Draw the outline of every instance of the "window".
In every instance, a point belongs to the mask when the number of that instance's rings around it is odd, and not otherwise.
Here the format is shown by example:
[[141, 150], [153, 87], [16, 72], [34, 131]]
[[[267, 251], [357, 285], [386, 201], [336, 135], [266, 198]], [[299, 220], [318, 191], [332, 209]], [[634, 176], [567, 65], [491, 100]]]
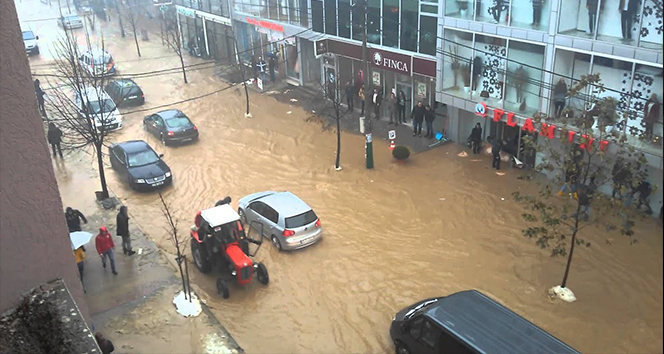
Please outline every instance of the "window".
[[398, 47], [399, 31], [399, 0], [383, 0], [383, 45], [390, 47]]
[[285, 228], [296, 228], [311, 224], [312, 223], [317, 220], [317, 217], [313, 210], [310, 210], [306, 212], [295, 216], [289, 217], [285, 219]]
[[505, 99], [505, 109], [514, 112], [519, 112], [528, 116], [540, 111], [540, 101], [542, 84], [542, 71], [544, 60], [545, 47], [538, 45], [511, 40], [509, 43], [508, 54], [506, 90]]
[[336, 35], [337, 33], [337, 19], [336, 0], [325, 0], [325, 34]]
[[418, 1], [414, 1], [402, 0], [401, 25], [401, 49], [415, 52], [417, 49], [417, 37], [418, 20], [419, 6]]
[[[638, 38], [640, 46], [645, 48], [662, 50], [663, 46], [662, 24], [663, 22], [663, 5], [661, 0], [643, 0], [643, 7], [639, 9], [635, 18], [642, 18], [640, 29], [633, 33], [634, 37]], [[636, 25], [633, 25], [632, 28], [640, 28]]]
[[478, 84], [472, 84], [473, 88], [473, 99], [487, 98], [486, 101], [487, 106], [502, 108], [504, 100], [504, 89], [507, 52], [506, 39], [481, 35], [476, 35], [474, 47], [475, 51], [473, 59], [472, 78]]
[[324, 31], [323, 16], [323, 2], [320, 0], [311, 0], [312, 12], [312, 23], [313, 31], [321, 33], [325, 32]]
[[128, 155], [128, 167], [136, 167], [143, 166], [155, 163], [159, 161], [158, 155], [150, 149]]
[[113, 153], [118, 160], [123, 164], [125, 164], [125, 155], [123, 149], [119, 146], [117, 146], [113, 148]]
[[24, 31], [22, 32], [23, 38], [23, 40], [31, 40], [35, 39], [35, 37], [32, 31]]
[[114, 111], [116, 107], [115, 103], [110, 99], [105, 99], [101, 101], [89, 101], [88, 104], [89, 112], [91, 113], [98, 114], [103, 112], [106, 113]]
[[265, 205], [264, 210], [264, 217], [270, 221], [275, 224], [277, 224], [278, 220], [278, 214], [276, 210], [267, 205]]
[[248, 208], [263, 216], [264, 215], [264, 211], [266, 206], [263, 202], [257, 201], [258, 202], [254, 202], [249, 205]]
[[351, 8], [352, 16], [352, 39], [362, 41], [363, 39], [364, 14], [364, 10], [360, 7]]
[[[444, 36], [443, 49], [444, 51], [442, 72], [443, 70], [443, 91], [447, 92], [458, 97], [470, 98], [471, 86], [471, 74], [473, 59], [473, 34], [471, 33], [448, 29], [444, 29]], [[477, 86], [479, 75], [472, 83], [473, 87]], [[482, 59], [479, 59], [480, 64]]]
[[424, 54], [435, 55], [436, 53], [437, 31], [437, 17], [425, 16], [424, 15], [420, 17], [420, 25], [419, 52]]
[[445, 3], [445, 16], [466, 19], [473, 20], [474, 16], [475, 4], [474, 0], [447, 0]]
[[381, 0], [368, 0], [367, 19], [367, 41], [370, 43], [381, 44]]
[[423, 344], [433, 349], [437, 342], [440, 335], [441, 330], [437, 326], [433, 324], [428, 320], [424, 321], [422, 333], [420, 340]]
[[191, 124], [188, 118], [183, 116], [177, 116], [166, 120], [166, 126], [170, 128], [184, 128], [190, 126]]
[[508, 23], [509, 15], [508, 11], [510, 2], [510, 0], [498, 0], [486, 1], [476, 0], [475, 5], [475, 15], [477, 21], [489, 22], [502, 25], [506, 25]]
[[[546, 31], [548, 28], [549, 11], [552, 1], [544, 0], [511, 0], [510, 24], [511, 26]], [[561, 16], [568, 16], [564, 10], [560, 12]], [[585, 4], [585, 0], [582, 0]]]
[[558, 49], [556, 55], [554, 66], [554, 72], [560, 75], [554, 75], [552, 84], [549, 115], [557, 119], [561, 118], [568, 115], [579, 116], [583, 109], [586, 101], [587, 90], [578, 93], [572, 97], [567, 97], [567, 92], [569, 88], [577, 84], [581, 77], [590, 73], [590, 68], [591, 56], [586, 54], [579, 53]]
[[443, 330], [440, 336], [440, 343], [439, 352], [442, 354], [470, 354], [475, 353], [455, 337], [448, 333], [447, 331]]
[[350, 15], [351, 9], [350, 4], [350, 0], [339, 0], [338, 19], [338, 26], [339, 36], [345, 38], [351, 38], [351, 20]]

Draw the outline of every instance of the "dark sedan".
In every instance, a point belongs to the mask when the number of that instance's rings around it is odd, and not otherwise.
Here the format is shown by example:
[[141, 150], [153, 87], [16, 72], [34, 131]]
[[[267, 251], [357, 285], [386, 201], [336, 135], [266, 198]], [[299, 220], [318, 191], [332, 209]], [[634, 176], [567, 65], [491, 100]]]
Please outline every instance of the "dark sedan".
[[144, 127], [148, 132], [159, 138], [164, 145], [178, 142], [182, 143], [197, 140], [199, 135], [197, 128], [184, 113], [178, 110], [166, 110], [144, 117], [143, 121]]
[[145, 95], [139, 86], [131, 79], [120, 79], [110, 82], [105, 88], [105, 90], [113, 100], [117, 106], [131, 106], [142, 105], [145, 101]]
[[164, 155], [158, 155], [145, 141], [139, 140], [133, 140], [119, 143], [112, 145], [109, 149], [110, 161], [113, 168], [120, 174], [120, 178], [127, 181], [130, 187], [135, 190], [151, 190], [158, 187], [169, 185], [172, 181], [172, 177], [171, 170], [161, 158]]

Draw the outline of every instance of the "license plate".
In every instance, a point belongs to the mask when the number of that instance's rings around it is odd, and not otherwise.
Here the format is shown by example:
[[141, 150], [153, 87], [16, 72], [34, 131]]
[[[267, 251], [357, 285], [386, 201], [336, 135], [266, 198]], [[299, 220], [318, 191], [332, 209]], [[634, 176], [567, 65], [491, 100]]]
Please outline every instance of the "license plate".
[[305, 239], [300, 241], [300, 244], [305, 244], [310, 242], [314, 239], [310, 237], [310, 238]]
[[129, 96], [128, 99], [133, 99], [137, 98], [137, 96]]
[[193, 139], [191, 138], [185, 138], [187, 139], [183, 139], [180, 141], [187, 142], [185, 141], [190, 141]]
[[153, 186], [159, 186], [164, 184], [164, 181], [159, 181], [161, 182], [156, 182], [151, 185]]

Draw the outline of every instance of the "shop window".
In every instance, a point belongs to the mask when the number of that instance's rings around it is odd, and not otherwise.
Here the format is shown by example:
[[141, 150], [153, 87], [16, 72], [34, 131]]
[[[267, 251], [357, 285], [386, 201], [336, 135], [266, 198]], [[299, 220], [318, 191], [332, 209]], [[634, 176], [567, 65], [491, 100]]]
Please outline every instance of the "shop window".
[[384, 0], [383, 5], [383, 45], [390, 47], [398, 47], [399, 29], [399, 0]]
[[338, 20], [339, 22], [338, 27], [339, 25], [339, 36], [345, 38], [350, 38], [351, 34], [351, 22], [350, 13], [351, 9], [350, 4], [350, 0], [339, 0]]
[[381, 42], [381, 0], [368, 0], [367, 19], [367, 40], [369, 43], [380, 44]]
[[[512, 0], [511, 5], [510, 18], [511, 16], [510, 26], [546, 31], [548, 27], [548, 22], [550, 14], [549, 11], [552, 1], [542, 0]], [[564, 9], [560, 14], [560, 16], [567, 16]]]
[[433, 15], [437, 15], [438, 11], [438, 7], [433, 5], [428, 5], [422, 4], [421, 7], [421, 12], [424, 13], [428, 13]]
[[597, 39], [614, 43], [635, 44], [637, 39], [640, 25], [639, 21], [640, 7], [640, 0], [625, 0], [621, 9], [620, 5], [620, 1], [603, 0], [600, 6], [601, 10], [598, 14]]
[[[309, 9], [308, 0], [299, 0], [299, 5], [298, 9], [299, 11], [300, 25], [303, 27], [308, 28], [310, 27], [309, 18]], [[312, 13], [313, 11], [313, 5], [312, 7]]]
[[436, 55], [437, 29], [437, 18], [435, 17], [422, 15], [420, 18], [420, 29], [419, 48], [419, 52], [425, 54], [432, 55]]
[[268, 0], [267, 2], [269, 19], [275, 20], [278, 21], [279, 19], [279, 15], [278, 6], [279, 1], [277, 0]]
[[473, 87], [472, 95], [472, 99], [485, 101], [488, 106], [502, 108], [504, 103], [507, 55], [506, 39], [481, 35], [476, 35], [475, 39], [472, 70], [471, 77], [471, 83]]
[[299, 15], [298, 0], [288, 0], [289, 23], [297, 25], [300, 22]]
[[561, 12], [559, 23], [559, 33], [564, 34], [581, 37], [594, 38], [598, 21], [598, 14], [604, 10], [604, 4], [597, 0], [562, 0], [561, 7], [566, 12]]
[[552, 87], [551, 91], [549, 116], [554, 120], [560, 119], [564, 117], [572, 117], [579, 116], [584, 108], [586, 100], [587, 90], [578, 93], [571, 97], [567, 97], [567, 93], [571, 87], [575, 86], [580, 81], [581, 77], [590, 73], [590, 68], [591, 56], [586, 54], [573, 52], [559, 49], [556, 52], [554, 67], [554, 72], [559, 75], [553, 75]]
[[364, 40], [363, 39], [363, 34], [364, 28], [363, 30], [364, 22], [364, 11], [361, 7], [351, 8], [352, 21], [351, 25], [352, 31], [352, 39], [360, 41]]
[[[633, 116], [634, 119], [629, 120], [626, 125], [626, 131], [629, 143], [645, 151], [662, 156], [662, 150], [663, 122], [662, 101], [664, 92], [663, 72], [662, 68], [653, 67], [645, 65], [636, 64], [631, 84], [629, 111]], [[626, 95], [621, 89], [621, 96]]]
[[325, 3], [325, 33], [332, 35], [337, 35], [337, 19], [336, 4], [336, 0], [325, 0], [324, 5]]
[[507, 25], [509, 20], [509, 12], [510, 0], [498, 0], [486, 1], [476, 0], [475, 5], [475, 15], [477, 21], [488, 22], [503, 25]]
[[545, 46], [515, 41], [509, 41], [505, 101], [505, 109], [514, 112], [518, 112], [529, 116], [540, 111], [540, 101], [542, 85], [542, 71], [544, 60]]
[[664, 34], [663, 23], [664, 6], [662, 0], [644, 0], [641, 14], [642, 14], [642, 19], [640, 27], [640, 30], [633, 34], [634, 36], [639, 37], [639, 45], [645, 48], [662, 50]]
[[445, 3], [445, 16], [470, 20], [474, 19], [475, 2], [480, 0], [447, 0]]
[[473, 47], [473, 35], [472, 33], [453, 30], [449, 29], [444, 29], [443, 56], [443, 65], [442, 69], [443, 73], [443, 91], [458, 97], [470, 98], [471, 86]]
[[417, 35], [419, 8], [418, 1], [402, 0], [401, 23], [401, 27], [400, 48], [404, 50], [413, 51], [413, 52], [417, 51], [417, 41], [418, 37]]
[[323, 4], [322, 0], [311, 0], [312, 14], [312, 26], [313, 31], [317, 32], [322, 33], [324, 32], [323, 13]]

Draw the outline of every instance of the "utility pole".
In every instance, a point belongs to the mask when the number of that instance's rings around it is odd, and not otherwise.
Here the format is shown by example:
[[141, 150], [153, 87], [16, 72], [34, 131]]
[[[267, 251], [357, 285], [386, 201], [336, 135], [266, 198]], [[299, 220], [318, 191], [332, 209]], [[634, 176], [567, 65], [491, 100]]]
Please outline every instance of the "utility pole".
[[367, 0], [357, 0], [352, 6], [356, 10], [359, 8], [362, 12], [363, 21], [362, 32], [363, 30], [362, 52], [363, 82], [365, 95], [364, 96], [365, 118], [364, 122], [365, 126], [365, 152], [366, 168], [371, 169], [374, 167], [372, 141], [372, 127], [369, 103], [372, 101], [368, 98], [373, 96], [371, 94], [368, 90], [369, 88], [369, 73], [367, 41]]
[[122, 21], [122, 15], [120, 11], [120, 7], [119, 2], [122, 3], [122, 0], [117, 0], [115, 1], [116, 9], [118, 14], [119, 22], [119, 26], [121, 30], [121, 34], [122, 38], [125, 38], [126, 37], [126, 33], [125, 33]]

